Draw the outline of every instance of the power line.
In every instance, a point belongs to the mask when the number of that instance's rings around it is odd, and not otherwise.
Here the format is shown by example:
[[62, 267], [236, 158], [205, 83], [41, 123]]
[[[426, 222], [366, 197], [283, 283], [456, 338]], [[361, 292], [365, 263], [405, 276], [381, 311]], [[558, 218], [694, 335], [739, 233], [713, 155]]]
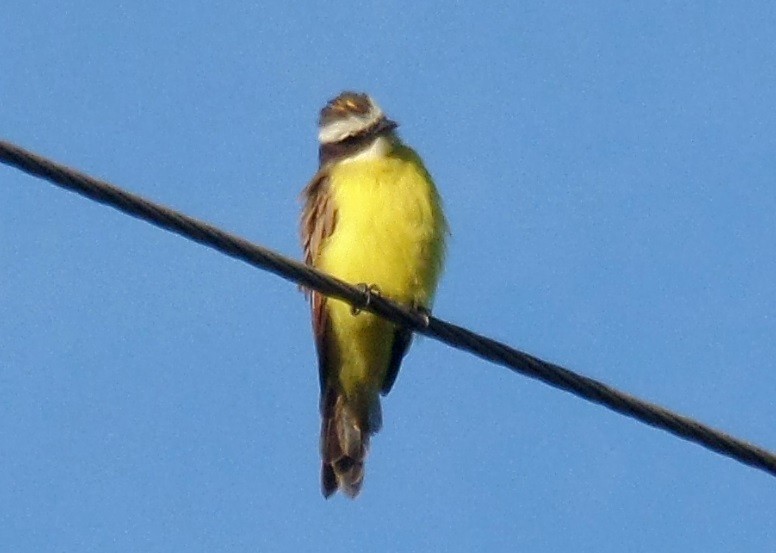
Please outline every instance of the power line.
[[425, 316], [406, 309], [384, 298], [366, 293], [344, 282], [207, 224], [37, 155], [5, 141], [0, 141], [0, 161], [35, 176], [200, 243], [233, 257], [329, 296], [335, 297], [454, 347], [468, 352], [617, 412], [668, 432], [776, 476], [776, 454], [712, 428], [697, 421], [626, 394], [602, 383], [437, 318]]

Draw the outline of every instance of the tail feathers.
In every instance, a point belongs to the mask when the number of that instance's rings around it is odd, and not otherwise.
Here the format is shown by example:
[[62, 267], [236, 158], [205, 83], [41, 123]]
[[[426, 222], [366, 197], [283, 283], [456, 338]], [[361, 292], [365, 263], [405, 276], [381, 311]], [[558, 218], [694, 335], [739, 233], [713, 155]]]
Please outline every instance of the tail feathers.
[[322, 399], [322, 419], [321, 442], [322, 468], [321, 476], [323, 496], [328, 498], [340, 488], [349, 498], [355, 498], [360, 492], [364, 477], [364, 463], [368, 451], [371, 428], [377, 428], [374, 423], [379, 421], [379, 399], [375, 407], [370, 408], [365, 416], [360, 416], [342, 393], [331, 388], [327, 388]]

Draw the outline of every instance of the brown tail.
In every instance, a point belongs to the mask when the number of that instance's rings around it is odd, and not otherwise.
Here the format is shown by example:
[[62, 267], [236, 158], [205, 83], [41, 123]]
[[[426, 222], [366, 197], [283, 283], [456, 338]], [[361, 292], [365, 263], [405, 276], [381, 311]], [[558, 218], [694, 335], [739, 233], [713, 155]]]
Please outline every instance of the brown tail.
[[[323, 495], [327, 498], [340, 489], [351, 498], [356, 497], [360, 491], [364, 476], [364, 463], [368, 451], [370, 434], [379, 428], [379, 401], [372, 409], [361, 410], [350, 404], [344, 395], [328, 386], [322, 397], [321, 409], [322, 413], [321, 444], [322, 466], [321, 478]], [[359, 416], [358, 411], [366, 411], [368, 416]]]

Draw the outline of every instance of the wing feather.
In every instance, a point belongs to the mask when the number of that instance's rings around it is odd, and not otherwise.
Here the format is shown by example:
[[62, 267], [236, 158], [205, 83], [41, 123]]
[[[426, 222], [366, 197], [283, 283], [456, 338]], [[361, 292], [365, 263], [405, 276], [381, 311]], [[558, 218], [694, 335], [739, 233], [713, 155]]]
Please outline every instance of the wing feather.
[[[305, 264], [315, 267], [324, 243], [335, 230], [337, 219], [337, 210], [331, 193], [327, 169], [323, 168], [319, 171], [302, 191], [303, 206], [300, 229]], [[311, 302], [312, 322], [319, 364], [319, 379], [322, 393], [324, 391], [334, 354], [331, 350], [332, 343], [330, 325], [326, 307], [327, 297], [314, 291], [304, 290]]]
[[390, 391], [398, 375], [401, 363], [411, 344], [413, 335], [411, 331], [407, 328], [399, 327], [395, 331], [388, 368], [380, 391], [383, 396], [387, 395]]

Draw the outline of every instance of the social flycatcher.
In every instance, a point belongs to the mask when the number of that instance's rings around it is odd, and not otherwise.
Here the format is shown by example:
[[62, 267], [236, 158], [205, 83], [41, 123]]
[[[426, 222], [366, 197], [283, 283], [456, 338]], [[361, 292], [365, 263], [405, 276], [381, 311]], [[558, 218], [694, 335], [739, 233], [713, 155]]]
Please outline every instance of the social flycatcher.
[[[397, 124], [386, 117], [378, 105], [366, 94], [343, 92], [321, 109], [319, 121], [319, 170], [302, 192], [304, 205], [301, 220], [301, 236], [306, 264], [417, 310], [429, 310], [442, 268], [448, 229], [437, 190], [420, 157], [400, 140], [395, 131]], [[322, 491], [327, 498], [339, 489], [353, 499], [361, 489], [370, 436], [380, 429], [382, 421], [379, 395], [389, 393], [411, 341], [411, 332], [370, 313], [359, 312], [344, 302], [311, 292], [312, 320], [318, 358], [320, 384]]]

